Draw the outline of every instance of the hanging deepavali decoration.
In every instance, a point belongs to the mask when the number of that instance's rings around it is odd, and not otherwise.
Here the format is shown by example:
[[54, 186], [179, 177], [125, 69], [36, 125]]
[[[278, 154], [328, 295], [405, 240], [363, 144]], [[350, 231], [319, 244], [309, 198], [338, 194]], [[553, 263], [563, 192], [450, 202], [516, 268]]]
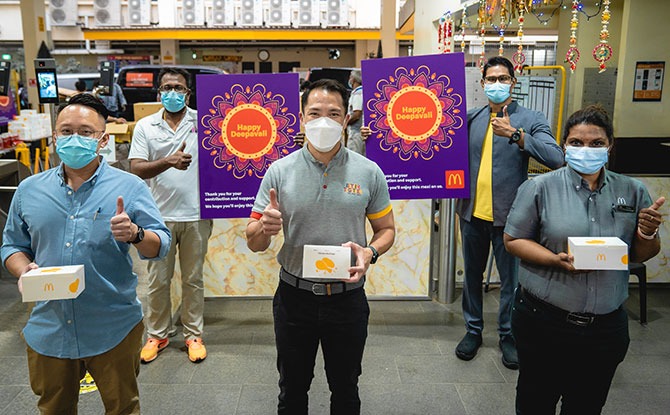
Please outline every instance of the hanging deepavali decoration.
[[606, 71], [606, 62], [611, 59], [613, 52], [611, 47], [608, 43], [609, 35], [608, 27], [611, 16], [609, 8], [610, 0], [603, 0], [603, 9], [601, 19], [602, 28], [599, 36], [600, 42], [593, 50], [593, 58], [599, 62], [599, 73]]
[[505, 0], [501, 0], [500, 11], [500, 24], [498, 28], [499, 36], [499, 47], [498, 52], [501, 57], [504, 53], [504, 48], [505, 32], [507, 24], [506, 20], [507, 16], [507, 12], [505, 6]]
[[480, 0], [480, 6], [478, 10], [478, 15], [479, 35], [481, 43], [481, 49], [480, 56], [478, 60], [478, 67], [483, 71], [484, 66], [486, 62], [485, 51], [485, 47], [486, 43], [485, 39], [486, 27], [486, 0]]
[[565, 62], [569, 63], [571, 72], [574, 73], [577, 63], [580, 58], [580, 52], [577, 46], [577, 32], [579, 23], [578, 18], [578, 13], [581, 7], [581, 0], [572, 0], [572, 8], [571, 12], [572, 16], [570, 24], [571, 33], [569, 43], [569, 48], [566, 54]]
[[444, 53], [448, 53], [452, 52], [453, 30], [453, 21], [450, 10], [440, 18], [438, 29], [438, 50]]
[[519, 31], [518, 29], [519, 44], [517, 50], [514, 54], [512, 59], [515, 64], [515, 70], [522, 74], [523, 65], [526, 61], [526, 57], [523, 51], [523, 47], [522, 43], [523, 37], [523, 29], [526, 7], [525, 2], [521, 0], [518, 4], [518, 15]]
[[[461, 26], [460, 30], [461, 42], [460, 41], [461, 52], [465, 54], [465, 49], [466, 45], [465, 38], [465, 31], [466, 27], [469, 27], [469, 25], [467, 13], [467, 9], [465, 6], [462, 11]], [[466, 57], [466, 61], [467, 63], [467, 59]]]

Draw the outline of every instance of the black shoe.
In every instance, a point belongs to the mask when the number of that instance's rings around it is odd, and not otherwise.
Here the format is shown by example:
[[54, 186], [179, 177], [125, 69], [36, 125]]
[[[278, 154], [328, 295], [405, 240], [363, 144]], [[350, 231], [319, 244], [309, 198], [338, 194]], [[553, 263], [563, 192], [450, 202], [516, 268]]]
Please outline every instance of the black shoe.
[[518, 370], [519, 366], [517, 352], [514, 339], [511, 335], [506, 335], [501, 337], [499, 342], [499, 346], [502, 352], [502, 361], [503, 365], [509, 369], [514, 370]]
[[476, 355], [479, 348], [482, 344], [482, 338], [481, 334], [474, 334], [468, 332], [459, 343], [455, 351], [456, 356], [461, 359], [467, 361], [472, 360]]

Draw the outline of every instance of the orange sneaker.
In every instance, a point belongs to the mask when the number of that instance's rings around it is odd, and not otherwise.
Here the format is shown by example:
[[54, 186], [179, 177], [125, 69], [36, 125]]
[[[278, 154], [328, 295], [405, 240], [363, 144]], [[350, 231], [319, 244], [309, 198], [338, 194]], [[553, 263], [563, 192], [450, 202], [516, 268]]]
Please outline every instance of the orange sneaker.
[[186, 344], [188, 351], [188, 356], [191, 361], [195, 363], [198, 363], [204, 360], [207, 356], [206, 349], [203, 342], [201, 338], [194, 338], [186, 340]]
[[142, 348], [140, 357], [141, 363], [148, 363], [156, 359], [158, 355], [158, 353], [166, 348], [169, 342], [168, 338], [164, 339], [159, 339], [149, 338], [143, 348]]

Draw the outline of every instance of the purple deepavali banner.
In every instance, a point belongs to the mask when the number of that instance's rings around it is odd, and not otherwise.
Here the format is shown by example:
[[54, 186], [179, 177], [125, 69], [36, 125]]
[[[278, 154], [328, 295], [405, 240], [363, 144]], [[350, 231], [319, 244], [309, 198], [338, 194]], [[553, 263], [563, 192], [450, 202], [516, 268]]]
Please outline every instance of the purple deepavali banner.
[[14, 98], [14, 92], [10, 89], [8, 96], [0, 96], [0, 125], [6, 125], [9, 121], [13, 120], [14, 115], [16, 115], [17, 111]]
[[299, 148], [292, 139], [299, 129], [299, 73], [286, 73], [285, 74], [197, 75], [197, 88], [199, 156], [201, 218], [232, 218], [249, 217], [260, 182], [271, 163]]
[[464, 57], [462, 53], [368, 60], [362, 61], [362, 69], [365, 125], [372, 129], [372, 135], [367, 139], [366, 150], [367, 157], [375, 161], [385, 173], [392, 199], [422, 199], [469, 198], [468, 155], [468, 143]]

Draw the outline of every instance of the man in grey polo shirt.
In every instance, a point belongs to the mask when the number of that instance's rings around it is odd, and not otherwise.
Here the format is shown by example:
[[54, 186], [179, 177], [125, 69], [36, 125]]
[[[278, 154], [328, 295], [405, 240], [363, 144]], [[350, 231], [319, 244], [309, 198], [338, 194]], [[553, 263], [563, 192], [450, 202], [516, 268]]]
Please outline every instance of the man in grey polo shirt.
[[[281, 266], [279, 285], [273, 303], [280, 391], [278, 414], [307, 414], [308, 396], [317, 350], [321, 343], [331, 395], [331, 414], [360, 414], [360, 403], [357, 385], [367, 333], [369, 310], [363, 285], [367, 268], [392, 246], [395, 235], [395, 226], [385, 175], [375, 163], [343, 146], [340, 138], [347, 123], [346, 89], [336, 81], [325, 79], [313, 83], [302, 95], [302, 110], [300, 117], [306, 132], [307, 146], [272, 164], [262, 181], [246, 231], [248, 247], [255, 252], [267, 250], [273, 236], [283, 229], [284, 242], [277, 258]], [[350, 280], [318, 283], [302, 278], [303, 247], [307, 244], [318, 245], [343, 245], [351, 248], [356, 263], [349, 268]], [[366, 216], [372, 227], [373, 235], [368, 244], [365, 228]]]

